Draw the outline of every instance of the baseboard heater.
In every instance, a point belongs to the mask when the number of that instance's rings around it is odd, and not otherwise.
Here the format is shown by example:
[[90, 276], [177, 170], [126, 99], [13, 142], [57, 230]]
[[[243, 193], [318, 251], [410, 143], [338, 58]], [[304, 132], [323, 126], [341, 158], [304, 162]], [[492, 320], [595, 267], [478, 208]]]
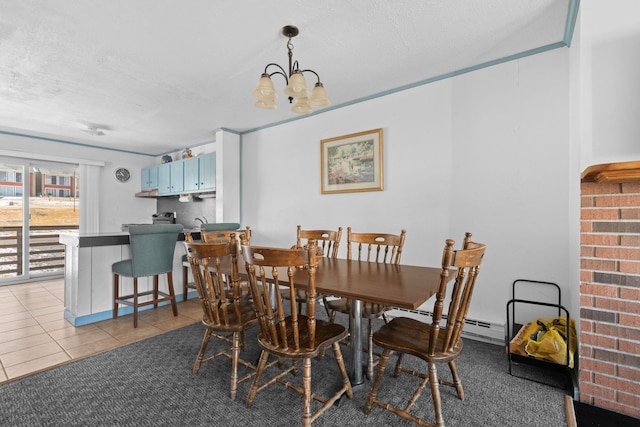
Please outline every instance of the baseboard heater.
[[[465, 321], [465, 326], [463, 330], [463, 337], [500, 345], [504, 345], [505, 331], [505, 325], [492, 323], [480, 320], [467, 318]], [[399, 308], [394, 308], [387, 312], [388, 317], [411, 317], [424, 322], [428, 323], [432, 321], [432, 312], [421, 310], [411, 310]], [[443, 320], [447, 317], [443, 315]]]

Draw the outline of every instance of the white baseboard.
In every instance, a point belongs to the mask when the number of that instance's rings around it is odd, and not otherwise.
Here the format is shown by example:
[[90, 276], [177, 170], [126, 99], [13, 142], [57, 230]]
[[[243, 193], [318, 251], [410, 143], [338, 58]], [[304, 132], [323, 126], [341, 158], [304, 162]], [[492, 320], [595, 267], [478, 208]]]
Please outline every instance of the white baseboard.
[[[505, 329], [505, 324], [497, 324], [480, 320], [467, 318], [465, 324], [463, 331], [462, 336], [466, 338], [478, 340], [499, 345], [504, 345]], [[388, 317], [410, 317], [428, 323], [432, 322], [432, 313], [424, 310], [411, 310], [395, 308], [387, 312]]]

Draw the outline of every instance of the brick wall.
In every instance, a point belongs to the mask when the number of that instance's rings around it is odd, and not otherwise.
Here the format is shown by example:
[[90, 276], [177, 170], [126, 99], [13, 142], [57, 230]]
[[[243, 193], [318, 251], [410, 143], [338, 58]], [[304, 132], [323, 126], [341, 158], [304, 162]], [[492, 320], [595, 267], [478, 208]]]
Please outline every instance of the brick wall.
[[581, 260], [580, 311], [580, 401], [640, 418], [640, 182], [622, 183], [606, 183], [582, 182], [581, 187]]

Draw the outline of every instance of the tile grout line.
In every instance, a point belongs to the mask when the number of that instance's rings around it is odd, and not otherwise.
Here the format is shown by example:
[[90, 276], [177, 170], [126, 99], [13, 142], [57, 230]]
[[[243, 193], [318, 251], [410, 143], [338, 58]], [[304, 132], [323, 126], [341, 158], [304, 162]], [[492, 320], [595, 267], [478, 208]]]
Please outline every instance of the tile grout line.
[[[12, 298], [12, 304], [23, 309], [28, 315], [28, 319], [35, 322], [38, 326], [56, 345], [60, 349], [60, 353], [57, 352], [52, 354], [65, 354], [68, 360], [35, 370], [10, 378], [6, 368], [0, 360], [1, 371], [7, 379], [3, 381], [0, 381], [0, 385], [10, 381], [34, 374], [88, 357], [143, 340], [187, 325], [193, 323], [197, 323], [199, 319], [188, 316], [191, 321], [185, 323], [181, 322], [172, 326], [166, 325], [162, 328], [158, 327], [157, 323], [164, 323], [173, 318], [172, 316], [155, 318], [147, 323], [156, 330], [151, 335], [136, 337], [132, 337], [128, 333], [114, 334], [113, 331], [122, 331], [118, 328], [113, 329], [113, 325], [96, 322], [95, 327], [111, 339], [117, 343], [116, 347], [105, 348], [98, 350], [92, 350], [87, 353], [77, 357], [73, 357], [70, 352], [72, 348], [67, 349], [61, 345], [58, 339], [54, 338], [53, 333], [61, 329], [48, 330], [44, 327], [42, 322], [35, 316], [33, 311], [24, 304], [23, 299], [27, 301], [30, 293], [37, 293], [44, 292], [52, 301], [64, 303], [56, 295], [56, 291], [52, 291], [50, 286], [29, 284], [28, 287], [22, 287], [17, 293], [13, 290], [19, 288], [8, 288], [7, 296]], [[36, 361], [53, 355], [48, 354], [22, 363], [28, 363]], [[78, 344], [75, 348], [88, 344], [93, 344], [93, 342]], [[38, 317], [47, 316], [46, 313]], [[91, 330], [86, 332], [91, 335]], [[125, 336], [129, 336], [129, 338], [123, 338]], [[50, 281], [47, 280], [42, 283]]]
[[[36, 323], [42, 330], [56, 345], [70, 360], [74, 360], [58, 342], [42, 325], [40, 321], [34, 315], [31, 309], [24, 304], [19, 296], [15, 293], [13, 291], [12, 287], [9, 287], [9, 293], [25, 311], [29, 314], [29, 318], [36, 322]], [[0, 382], [0, 384], [29, 375], [37, 373], [55, 366], [58, 366], [66, 362], [59, 363], [45, 368], [35, 370], [26, 374], [20, 375], [14, 378], [10, 378], [9, 374], [0, 359], [0, 364], [2, 367], [6, 380]], [[57, 301], [61, 301], [46, 288], [38, 284], [38, 289], [44, 291], [52, 298]], [[27, 363], [36, 361], [52, 355], [53, 354], [48, 354], [21, 363]], [[20, 295], [24, 295], [24, 293], [20, 293]]]

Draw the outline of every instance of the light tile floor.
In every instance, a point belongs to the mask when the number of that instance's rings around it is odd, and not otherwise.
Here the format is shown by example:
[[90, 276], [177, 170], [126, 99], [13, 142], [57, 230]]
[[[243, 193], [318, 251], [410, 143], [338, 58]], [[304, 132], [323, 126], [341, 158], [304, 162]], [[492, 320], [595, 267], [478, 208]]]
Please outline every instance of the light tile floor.
[[178, 304], [178, 316], [174, 318], [169, 305], [139, 312], [138, 328], [133, 329], [132, 314], [79, 327], [74, 327], [64, 319], [63, 293], [64, 287], [62, 278], [44, 281], [5, 286], [0, 286], [0, 383], [34, 373], [61, 364], [108, 350], [200, 321], [202, 314], [197, 297]]

